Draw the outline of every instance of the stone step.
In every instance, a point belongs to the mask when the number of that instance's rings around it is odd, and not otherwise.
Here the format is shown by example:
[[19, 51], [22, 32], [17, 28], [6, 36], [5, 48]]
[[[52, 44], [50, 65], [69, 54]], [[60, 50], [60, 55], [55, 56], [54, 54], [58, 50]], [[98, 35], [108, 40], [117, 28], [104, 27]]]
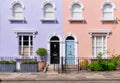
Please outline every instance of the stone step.
[[78, 65], [64, 65], [64, 69], [67, 71], [77, 71], [78, 69]]

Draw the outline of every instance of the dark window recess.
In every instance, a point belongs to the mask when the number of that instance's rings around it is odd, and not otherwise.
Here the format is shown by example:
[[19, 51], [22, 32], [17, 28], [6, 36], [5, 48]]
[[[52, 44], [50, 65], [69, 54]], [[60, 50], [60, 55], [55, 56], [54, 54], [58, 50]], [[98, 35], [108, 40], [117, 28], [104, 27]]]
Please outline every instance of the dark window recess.
[[56, 36], [52, 37], [50, 40], [54, 41], [52, 40], [58, 40], [60, 39]]
[[25, 40], [29, 40], [29, 36], [23, 36], [23, 42]]
[[68, 40], [73, 40], [75, 39], [71, 36], [69, 36], [65, 39]]

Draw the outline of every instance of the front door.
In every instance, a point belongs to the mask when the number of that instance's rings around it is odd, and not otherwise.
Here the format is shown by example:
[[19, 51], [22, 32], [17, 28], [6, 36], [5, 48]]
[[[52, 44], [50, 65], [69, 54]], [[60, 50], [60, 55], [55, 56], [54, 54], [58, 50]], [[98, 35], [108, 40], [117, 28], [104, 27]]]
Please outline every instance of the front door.
[[59, 46], [59, 42], [55, 41], [57, 42], [51, 42], [50, 45], [50, 54], [51, 58], [50, 63], [53, 64], [59, 64], [59, 48], [60, 50]]
[[67, 40], [66, 43], [66, 64], [75, 64], [75, 48], [74, 41], [71, 41]]

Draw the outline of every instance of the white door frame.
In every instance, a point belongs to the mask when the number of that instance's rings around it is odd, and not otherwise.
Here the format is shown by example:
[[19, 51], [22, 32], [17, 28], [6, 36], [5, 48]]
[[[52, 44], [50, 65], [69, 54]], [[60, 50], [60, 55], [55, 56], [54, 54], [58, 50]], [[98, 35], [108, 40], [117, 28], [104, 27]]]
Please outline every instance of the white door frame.
[[[79, 57], [78, 54], [77, 49], [78, 49], [77, 45], [78, 47], [78, 42], [76, 36], [72, 35], [74, 34], [68, 33], [70, 34], [65, 35], [63, 42], [63, 57], [67, 57], [64, 55], [66, 54], [65, 51], [66, 46], [65, 48], [65, 42], [67, 37], [72, 36], [74, 38], [75, 44], [75, 64], [78, 64], [78, 62], [77, 58]], [[64, 63], [65, 63], [65, 62], [64, 61]]]
[[[59, 40], [60, 47], [59, 52], [60, 50], [59, 54], [60, 52], [59, 57], [61, 58], [62, 55], [62, 43], [61, 38], [58, 34], [54, 33], [55, 34], [51, 34], [48, 39], [47, 50], [48, 48], [48, 55], [47, 62], [49, 65], [51, 61], [50, 60], [50, 56], [51, 58], [50, 53], [50, 41], [51, 43], [50, 39], [55, 36], [56, 36], [60, 39]], [[60, 64], [61, 63], [61, 59], [60, 60]]]

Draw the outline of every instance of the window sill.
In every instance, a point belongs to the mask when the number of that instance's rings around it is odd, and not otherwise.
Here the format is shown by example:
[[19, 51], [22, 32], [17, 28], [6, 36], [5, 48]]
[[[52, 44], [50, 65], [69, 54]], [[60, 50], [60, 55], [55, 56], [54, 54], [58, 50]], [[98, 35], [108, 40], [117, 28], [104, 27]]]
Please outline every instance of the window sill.
[[[91, 55], [90, 60], [97, 60], [98, 59], [97, 56], [92, 56]], [[107, 54], [106, 56], [102, 56], [102, 59], [110, 59], [110, 56], [109, 58]]]
[[56, 21], [58, 19], [54, 18], [42, 18], [41, 21]]
[[109, 18], [102, 18], [101, 21], [106, 22], [112, 22], [116, 20], [115, 18], [107, 19]]
[[25, 20], [24, 16], [23, 18], [18, 18], [10, 17], [9, 20], [12, 21], [25, 21]]
[[22, 60], [27, 59], [28, 60], [35, 59], [35, 57], [33, 56], [21, 56], [21, 55], [15, 58], [18, 60]]
[[70, 22], [75, 21], [77, 21], [82, 22], [86, 20], [82, 17], [83, 18], [70, 18], [69, 20]]

